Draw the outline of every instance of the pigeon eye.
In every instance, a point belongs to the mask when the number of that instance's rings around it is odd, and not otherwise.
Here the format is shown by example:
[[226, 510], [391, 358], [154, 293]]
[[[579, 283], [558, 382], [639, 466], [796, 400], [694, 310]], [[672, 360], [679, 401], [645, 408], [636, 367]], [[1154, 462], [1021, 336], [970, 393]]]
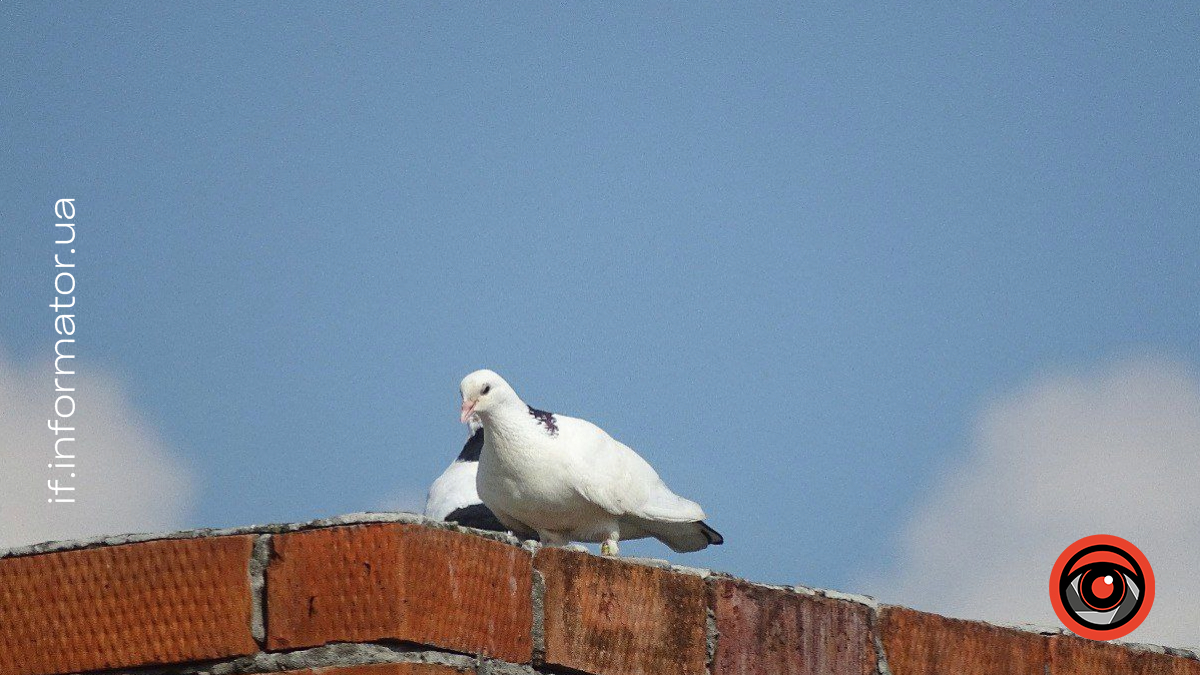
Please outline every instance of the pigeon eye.
[[491, 388], [490, 385], [485, 385], [482, 390], [482, 395], [487, 395], [490, 391]]

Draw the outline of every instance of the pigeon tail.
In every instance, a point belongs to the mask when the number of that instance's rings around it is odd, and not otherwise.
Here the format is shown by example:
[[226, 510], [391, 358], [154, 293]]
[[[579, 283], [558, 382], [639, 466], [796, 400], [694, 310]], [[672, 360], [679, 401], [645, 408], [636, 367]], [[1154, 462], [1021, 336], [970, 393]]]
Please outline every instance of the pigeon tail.
[[467, 506], [458, 508], [446, 515], [443, 520], [447, 522], [456, 522], [460, 525], [477, 529], [504, 532], [509, 530], [497, 518], [491, 510], [481, 503], [477, 503]]
[[711, 545], [718, 545], [723, 544], [723, 537], [714, 529], [707, 525], [704, 521], [682, 522], [666, 522], [637, 519], [636, 524], [652, 536], [661, 541], [677, 553], [685, 553], [699, 551]]
[[698, 524], [702, 529], [704, 534], [708, 539], [711, 545], [722, 545], [724, 542], [723, 536], [704, 521], [699, 521]]

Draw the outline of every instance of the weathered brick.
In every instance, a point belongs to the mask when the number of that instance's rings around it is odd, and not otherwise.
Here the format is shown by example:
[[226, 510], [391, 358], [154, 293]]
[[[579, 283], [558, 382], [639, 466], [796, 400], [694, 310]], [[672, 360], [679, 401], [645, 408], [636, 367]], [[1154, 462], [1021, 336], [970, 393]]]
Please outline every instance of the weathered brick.
[[876, 670], [876, 661], [870, 622], [870, 608], [848, 602], [805, 596], [793, 592], [768, 589], [737, 581], [719, 580], [709, 585], [710, 606], [714, 609], [719, 637], [714, 664], [714, 675], [735, 675], [765, 673], [796, 675], [868, 675]]
[[706, 599], [704, 582], [698, 577], [555, 548], [543, 548], [535, 555], [534, 566], [545, 578], [544, 609], [545, 663], [603, 675], [704, 675], [706, 654]]
[[251, 636], [251, 590], [248, 570], [253, 538], [247, 535], [201, 539], [168, 540], [63, 552], [0, 560], [0, 673], [7, 675], [41, 675], [221, 658], [253, 653], [259, 648]]
[[377, 664], [340, 667], [335, 666], [305, 670], [287, 671], [281, 675], [459, 675], [465, 672], [469, 672], [474, 669], [463, 670], [447, 666], [424, 663], [385, 663]]
[[1175, 656], [1138, 651], [1106, 643], [1071, 637], [1055, 637], [1050, 640], [1050, 662], [1049, 675], [1200, 675], [1200, 662]]
[[272, 555], [267, 571], [267, 647], [272, 650], [315, 646], [327, 643], [395, 639], [470, 653], [479, 653], [513, 662], [529, 662], [532, 654], [532, 576], [530, 555], [520, 548], [470, 535], [409, 525], [379, 524], [320, 529], [279, 535], [272, 538]]
[[958, 620], [902, 608], [890, 607], [882, 610], [881, 631], [885, 653], [893, 675], [1043, 675], [1047, 656], [1047, 639], [1039, 635], [997, 627], [982, 623]]

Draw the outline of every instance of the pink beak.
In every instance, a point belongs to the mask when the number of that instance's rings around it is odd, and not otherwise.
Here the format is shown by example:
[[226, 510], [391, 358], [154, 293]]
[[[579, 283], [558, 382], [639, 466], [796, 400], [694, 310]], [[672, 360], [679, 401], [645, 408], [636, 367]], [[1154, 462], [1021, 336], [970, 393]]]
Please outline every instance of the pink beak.
[[468, 401], [464, 400], [462, 404], [460, 420], [461, 423], [466, 424], [473, 413], [476, 403], [475, 401]]

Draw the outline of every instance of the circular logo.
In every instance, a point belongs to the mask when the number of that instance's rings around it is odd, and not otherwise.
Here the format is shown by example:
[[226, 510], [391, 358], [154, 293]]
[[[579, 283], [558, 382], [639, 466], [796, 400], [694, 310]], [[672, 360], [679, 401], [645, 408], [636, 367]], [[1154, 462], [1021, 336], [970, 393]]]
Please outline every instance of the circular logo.
[[1123, 637], [1138, 627], [1150, 611], [1154, 597], [1154, 577], [1150, 564], [1142, 552], [1130, 542], [1112, 535], [1093, 535], [1076, 541], [1065, 549], [1055, 563], [1049, 580], [1049, 594], [1056, 614], [1067, 628], [1078, 635], [1095, 640], [1110, 640]]

